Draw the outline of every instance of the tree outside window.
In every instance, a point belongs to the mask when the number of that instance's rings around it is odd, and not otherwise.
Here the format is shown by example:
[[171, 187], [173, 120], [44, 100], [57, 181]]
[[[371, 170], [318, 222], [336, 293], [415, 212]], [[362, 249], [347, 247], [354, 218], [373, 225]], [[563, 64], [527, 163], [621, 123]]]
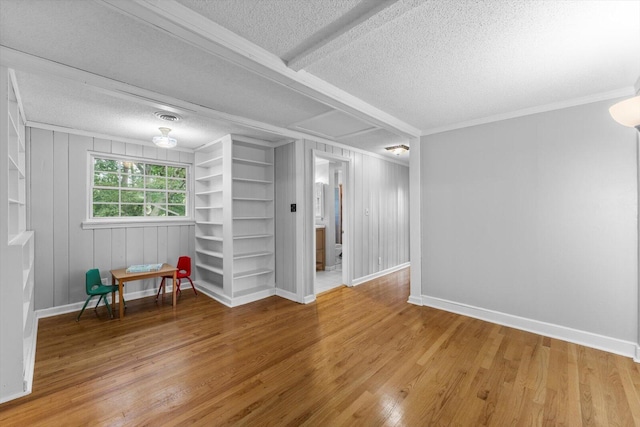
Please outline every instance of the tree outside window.
[[91, 218], [97, 218], [136, 217], [140, 218], [153, 217], [187, 217], [187, 167], [178, 165], [164, 164], [134, 160], [127, 160], [102, 157], [93, 157], [92, 179], [91, 188], [92, 193]]

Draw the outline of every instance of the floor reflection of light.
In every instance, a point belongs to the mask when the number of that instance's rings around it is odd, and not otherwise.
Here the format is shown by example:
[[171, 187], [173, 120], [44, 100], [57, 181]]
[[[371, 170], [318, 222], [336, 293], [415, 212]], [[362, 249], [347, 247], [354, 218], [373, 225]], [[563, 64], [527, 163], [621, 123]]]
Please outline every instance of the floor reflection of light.
[[380, 400], [381, 413], [389, 415], [386, 418], [387, 422], [384, 424], [400, 427], [405, 425], [403, 421], [404, 413], [401, 406], [398, 401], [398, 396], [383, 394]]

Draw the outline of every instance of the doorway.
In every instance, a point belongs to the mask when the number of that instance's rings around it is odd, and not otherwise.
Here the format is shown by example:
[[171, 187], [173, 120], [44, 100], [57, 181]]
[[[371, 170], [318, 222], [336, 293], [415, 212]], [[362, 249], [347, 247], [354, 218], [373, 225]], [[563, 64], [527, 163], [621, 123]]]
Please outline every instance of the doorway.
[[348, 212], [346, 194], [348, 194], [347, 180], [348, 161], [339, 157], [316, 151], [314, 158], [314, 198], [315, 258], [314, 295], [319, 294], [343, 285], [348, 285], [347, 251], [348, 245], [346, 213]]

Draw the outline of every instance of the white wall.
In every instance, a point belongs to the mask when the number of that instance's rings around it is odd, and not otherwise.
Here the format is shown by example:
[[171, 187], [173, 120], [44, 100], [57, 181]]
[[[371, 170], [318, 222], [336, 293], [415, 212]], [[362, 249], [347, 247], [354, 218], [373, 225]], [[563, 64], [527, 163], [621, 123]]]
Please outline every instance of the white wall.
[[615, 123], [607, 112], [614, 101], [600, 102], [427, 136], [421, 139], [422, 201], [422, 295], [425, 304], [461, 310], [518, 323], [532, 328], [550, 326], [549, 330], [571, 335], [573, 329], [586, 333], [578, 335], [586, 339], [590, 333], [605, 337], [603, 347], [616, 341], [636, 343], [638, 334], [637, 196], [636, 132]]
[[287, 144], [274, 149], [275, 198], [275, 234], [276, 288], [291, 293], [296, 293], [296, 254], [299, 249], [296, 245], [296, 217], [300, 214], [291, 212], [291, 204], [296, 203], [296, 179], [295, 144]]
[[[133, 264], [163, 262], [176, 263], [179, 255], [188, 255], [194, 257], [194, 225], [151, 227], [136, 227], [88, 230], [82, 229], [81, 224], [86, 218], [87, 189], [87, 151], [93, 151], [129, 155], [139, 157], [193, 163], [193, 153], [118, 142], [34, 128], [29, 128], [30, 170], [30, 195], [31, 229], [35, 230], [38, 237], [35, 253], [35, 309], [42, 309], [80, 302], [86, 300], [85, 283], [85, 272], [92, 268], [99, 268], [103, 277], [109, 277], [109, 270]], [[125, 293], [157, 288], [157, 279], [128, 283]]]

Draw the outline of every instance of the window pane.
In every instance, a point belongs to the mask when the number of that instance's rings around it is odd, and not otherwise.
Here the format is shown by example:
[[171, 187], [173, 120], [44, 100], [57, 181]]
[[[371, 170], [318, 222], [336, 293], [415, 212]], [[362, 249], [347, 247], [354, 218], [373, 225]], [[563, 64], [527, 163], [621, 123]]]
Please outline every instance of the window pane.
[[143, 203], [144, 201], [144, 191], [137, 191], [123, 190], [121, 195], [122, 199], [121, 201], [124, 203]]
[[94, 186], [113, 187], [119, 187], [118, 178], [118, 174], [109, 172], [96, 172], [94, 175]]
[[94, 158], [94, 171], [118, 171], [121, 167], [121, 162], [117, 160], [106, 159]]
[[183, 205], [169, 205], [168, 208], [168, 215], [171, 216], [185, 216], [185, 206]]
[[188, 168], [176, 165], [163, 165], [124, 159], [113, 159], [93, 157], [93, 173], [91, 186], [91, 213], [93, 218], [124, 217], [147, 217], [186, 216], [187, 194], [188, 185], [187, 180]]
[[167, 184], [167, 189], [174, 190], [180, 190], [185, 191], [186, 189], [186, 180], [182, 179], [168, 179]]
[[127, 175], [122, 174], [121, 179], [120, 186], [126, 188], [144, 188], [144, 178], [143, 176], [127, 174]]
[[185, 204], [186, 200], [186, 193], [169, 193], [168, 196], [168, 201], [169, 203], [178, 204]]
[[140, 175], [144, 174], [144, 165], [143, 163], [139, 163], [128, 161], [124, 161], [123, 164], [123, 168], [122, 166], [123, 173], [131, 174]]
[[154, 192], [148, 191], [146, 194], [146, 202], [149, 203], [159, 203], [166, 204], [167, 200], [167, 193], [163, 192]]
[[121, 206], [122, 216], [143, 216], [143, 212], [144, 212], [142, 204], [138, 204], [134, 205], [123, 205]]
[[147, 177], [146, 180], [146, 188], [155, 189], [166, 189], [166, 179], [164, 178]]
[[117, 204], [93, 204], [93, 217], [119, 217], [119, 209]]
[[148, 164], [146, 166], [146, 175], [161, 176], [166, 176], [166, 166], [162, 165], [158, 165]]
[[146, 208], [146, 212], [145, 212], [147, 216], [165, 216], [167, 215], [166, 211], [166, 207], [164, 204], [160, 205], [156, 204], [147, 204]]
[[93, 202], [113, 202], [118, 203], [119, 195], [119, 190], [94, 189], [93, 192]]
[[186, 168], [169, 166], [167, 169], [167, 175], [168, 177], [181, 178], [186, 178]]

